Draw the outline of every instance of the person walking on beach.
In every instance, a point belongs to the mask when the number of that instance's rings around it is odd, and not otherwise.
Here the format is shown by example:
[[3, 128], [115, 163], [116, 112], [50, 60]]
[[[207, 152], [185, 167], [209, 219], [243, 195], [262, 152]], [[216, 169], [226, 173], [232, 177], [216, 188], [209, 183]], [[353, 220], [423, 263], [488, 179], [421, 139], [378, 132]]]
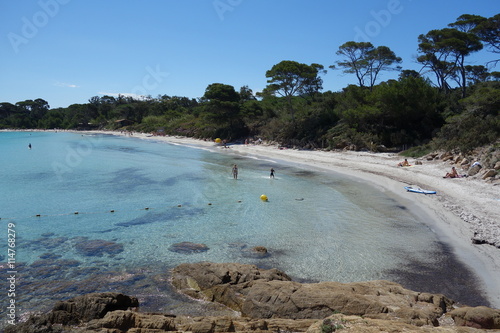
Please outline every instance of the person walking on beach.
[[232, 169], [233, 178], [236, 179], [237, 179], [238, 175], [238, 168], [236, 164], [235, 163]]
[[272, 167], [271, 169], [270, 172], [270, 178], [275, 178], [275, 173], [274, 175], [275, 171]]

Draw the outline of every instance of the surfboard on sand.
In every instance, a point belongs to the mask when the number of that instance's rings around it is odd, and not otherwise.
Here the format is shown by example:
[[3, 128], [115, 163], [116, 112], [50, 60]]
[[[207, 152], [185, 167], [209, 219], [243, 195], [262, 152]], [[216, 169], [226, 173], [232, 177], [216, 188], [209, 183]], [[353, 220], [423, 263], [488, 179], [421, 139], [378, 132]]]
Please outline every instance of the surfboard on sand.
[[425, 190], [420, 188], [415, 188], [410, 186], [406, 186], [405, 189], [410, 192], [416, 193], [427, 194], [436, 194], [436, 191], [429, 190]]

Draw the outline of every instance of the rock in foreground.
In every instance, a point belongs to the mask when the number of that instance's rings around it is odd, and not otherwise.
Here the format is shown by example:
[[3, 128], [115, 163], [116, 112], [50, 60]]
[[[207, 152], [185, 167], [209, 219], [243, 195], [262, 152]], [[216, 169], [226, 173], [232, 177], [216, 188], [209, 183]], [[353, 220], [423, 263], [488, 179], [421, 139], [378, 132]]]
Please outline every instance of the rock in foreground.
[[263, 270], [251, 265], [206, 263], [181, 264], [172, 271], [172, 284], [182, 292], [192, 297], [223, 304], [247, 317], [253, 318], [322, 319], [336, 312], [348, 315], [354, 315], [379, 319], [398, 319], [412, 325], [438, 325], [438, 318], [451, 309], [453, 301], [442, 295], [416, 292], [404, 288], [399, 284], [387, 281], [377, 281], [350, 283], [327, 282], [304, 284], [294, 282], [284, 273], [275, 269]]
[[136, 298], [117, 293], [105, 293], [84, 295], [56, 304], [51, 312], [40, 316], [32, 316], [25, 322], [6, 328], [7, 333], [15, 332], [30, 333], [56, 332], [145, 333], [176, 332], [204, 333], [235, 332], [247, 333], [296, 332], [316, 333], [351, 332], [427, 332], [431, 333], [452, 332], [498, 332], [500, 328], [500, 310], [483, 307], [467, 307], [452, 309], [452, 301], [441, 295], [415, 292], [404, 288], [398, 284], [387, 281], [377, 281], [354, 283], [342, 283], [328, 282], [309, 284], [294, 283], [285, 273], [275, 269], [265, 270], [252, 265], [201, 263], [180, 265], [172, 271], [173, 284], [181, 291], [195, 298], [219, 302], [242, 313], [240, 317], [192, 317], [153, 313], [141, 313], [137, 311], [138, 303]]

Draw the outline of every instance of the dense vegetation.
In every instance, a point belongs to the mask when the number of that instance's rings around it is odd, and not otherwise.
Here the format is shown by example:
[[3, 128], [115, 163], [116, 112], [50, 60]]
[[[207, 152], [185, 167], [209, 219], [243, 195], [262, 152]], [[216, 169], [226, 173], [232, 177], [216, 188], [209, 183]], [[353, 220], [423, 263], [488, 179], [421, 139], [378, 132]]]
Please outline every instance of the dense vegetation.
[[[256, 97], [247, 85], [237, 90], [232, 86], [221, 83], [210, 84], [200, 99], [164, 95], [156, 97], [135, 98], [123, 96], [92, 97], [86, 104], [73, 104], [66, 108], [51, 109], [47, 101], [40, 99], [22, 101], [15, 104], [0, 102], [0, 128], [81, 129], [121, 129], [213, 139], [218, 137], [231, 141], [257, 137], [284, 145], [311, 148], [342, 148], [380, 150], [385, 148], [406, 149], [412, 147], [459, 149], [465, 152], [479, 146], [498, 143], [500, 130], [500, 72], [488, 71], [487, 65], [493, 69], [499, 60], [480, 66], [466, 66], [466, 57], [486, 47], [489, 52], [500, 53], [500, 13], [490, 18], [464, 14], [446, 29], [434, 30], [418, 37], [419, 62], [423, 65], [420, 73], [400, 68], [401, 59], [385, 46], [376, 47], [366, 42], [348, 42], [339, 47], [337, 54], [340, 58], [332, 67], [356, 76], [357, 85], [349, 85], [339, 92], [323, 91], [321, 75], [327, 74], [324, 66], [317, 64], [309, 65], [287, 60], [278, 63], [265, 73], [269, 85]], [[398, 79], [377, 83], [379, 72], [391, 70], [401, 71]]]

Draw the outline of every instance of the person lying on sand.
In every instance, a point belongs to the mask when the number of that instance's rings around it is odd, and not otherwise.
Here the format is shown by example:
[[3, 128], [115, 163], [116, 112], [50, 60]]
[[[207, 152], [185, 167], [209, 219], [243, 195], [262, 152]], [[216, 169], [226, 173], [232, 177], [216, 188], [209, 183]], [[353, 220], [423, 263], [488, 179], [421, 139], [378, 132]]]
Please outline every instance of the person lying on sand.
[[446, 173], [446, 175], [442, 178], [458, 178], [459, 176], [457, 172], [455, 167], [452, 167], [452, 169], [450, 173]]
[[411, 166], [407, 160], [406, 158], [403, 162], [398, 163], [399, 168], [400, 167]]

